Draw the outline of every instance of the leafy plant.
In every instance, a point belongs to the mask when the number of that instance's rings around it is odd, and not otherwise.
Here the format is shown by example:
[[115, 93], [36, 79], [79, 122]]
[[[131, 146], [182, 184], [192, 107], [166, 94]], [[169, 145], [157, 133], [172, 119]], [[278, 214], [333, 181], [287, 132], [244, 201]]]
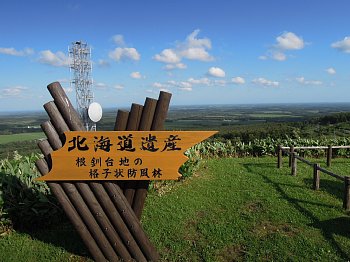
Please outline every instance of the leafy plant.
[[35, 161], [41, 156], [37, 154], [33, 154], [29, 156], [22, 156], [15, 152], [12, 160], [7, 159], [0, 160], [0, 198], [1, 224], [13, 222], [14, 226], [27, 228], [39, 224], [41, 225], [50, 223], [57, 218], [62, 213], [50, 191], [46, 183], [35, 181], [35, 178], [40, 177], [35, 166]]

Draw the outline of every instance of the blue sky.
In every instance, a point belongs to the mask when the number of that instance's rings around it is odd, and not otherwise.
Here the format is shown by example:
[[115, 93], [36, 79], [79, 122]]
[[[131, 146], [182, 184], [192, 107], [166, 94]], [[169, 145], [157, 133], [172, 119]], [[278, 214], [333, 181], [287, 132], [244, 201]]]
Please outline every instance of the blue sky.
[[92, 46], [93, 74], [95, 100], [105, 108], [126, 106], [133, 102], [142, 104], [146, 96], [157, 98], [159, 90], [167, 90], [173, 94], [172, 105], [193, 104], [290, 103], [297, 102], [349, 102], [350, 64], [350, 1], [345, 0], [319, 1], [309, 0], [281, 1], [267, 0], [225, 1], [221, 0], [211, 1], [154, 1], [35, 1], [3, 0], [0, 5], [0, 111], [36, 110], [51, 99], [46, 87], [50, 82], [59, 81], [74, 102], [75, 94], [69, 83], [70, 78], [68, 53], [67, 49], [71, 42], [82, 40]]

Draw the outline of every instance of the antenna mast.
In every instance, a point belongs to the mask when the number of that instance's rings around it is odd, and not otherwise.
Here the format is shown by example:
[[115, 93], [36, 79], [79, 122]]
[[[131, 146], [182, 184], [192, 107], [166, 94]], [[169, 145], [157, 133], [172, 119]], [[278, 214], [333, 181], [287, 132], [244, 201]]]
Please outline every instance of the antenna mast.
[[81, 41], [76, 41], [78, 42], [73, 42], [69, 48], [70, 65], [71, 77], [71, 87], [74, 86], [76, 93], [76, 108], [82, 120], [87, 131], [92, 130], [96, 130], [96, 123], [90, 120], [88, 113], [89, 106], [93, 102], [94, 98], [92, 90], [93, 81], [91, 76], [92, 74], [91, 49], [86, 43]]

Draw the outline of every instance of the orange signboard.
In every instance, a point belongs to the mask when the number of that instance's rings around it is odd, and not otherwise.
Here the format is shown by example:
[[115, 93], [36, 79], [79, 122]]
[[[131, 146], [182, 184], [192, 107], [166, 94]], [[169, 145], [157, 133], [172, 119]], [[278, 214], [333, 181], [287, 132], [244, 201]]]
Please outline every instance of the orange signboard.
[[48, 174], [37, 179], [44, 181], [81, 180], [176, 180], [181, 176], [178, 172], [179, 167], [188, 159], [184, 154], [187, 149], [213, 135], [217, 131], [99, 131], [95, 132], [79, 131], [65, 132], [66, 141], [63, 147], [58, 150], [51, 153], [52, 163], [52, 168]]

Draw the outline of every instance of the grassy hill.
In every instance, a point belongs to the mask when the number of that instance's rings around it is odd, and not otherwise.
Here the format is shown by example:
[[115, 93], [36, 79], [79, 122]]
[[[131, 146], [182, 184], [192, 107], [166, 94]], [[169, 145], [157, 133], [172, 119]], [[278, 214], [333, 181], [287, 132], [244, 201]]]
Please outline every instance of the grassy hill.
[[[239, 158], [213, 159], [203, 162], [196, 175], [178, 183], [172, 183], [152, 191], [148, 196], [142, 222], [152, 241], [160, 252], [163, 261], [344, 261], [350, 259], [350, 218], [342, 208], [342, 183], [327, 176], [321, 174], [321, 191], [312, 191], [312, 170], [307, 166], [302, 164], [298, 165], [298, 176], [291, 178], [289, 168], [285, 167], [281, 169], [276, 169], [276, 159], [271, 157], [261, 158]], [[0, 238], [0, 261], [15, 261], [19, 258], [29, 261], [84, 261], [88, 259], [84, 247], [77, 245], [79, 241], [75, 234], [71, 234], [69, 226], [61, 225], [54, 229], [24, 233], [18, 232], [7, 234]], [[332, 163], [334, 169], [341, 175], [348, 175], [350, 167], [347, 159], [336, 159]]]

